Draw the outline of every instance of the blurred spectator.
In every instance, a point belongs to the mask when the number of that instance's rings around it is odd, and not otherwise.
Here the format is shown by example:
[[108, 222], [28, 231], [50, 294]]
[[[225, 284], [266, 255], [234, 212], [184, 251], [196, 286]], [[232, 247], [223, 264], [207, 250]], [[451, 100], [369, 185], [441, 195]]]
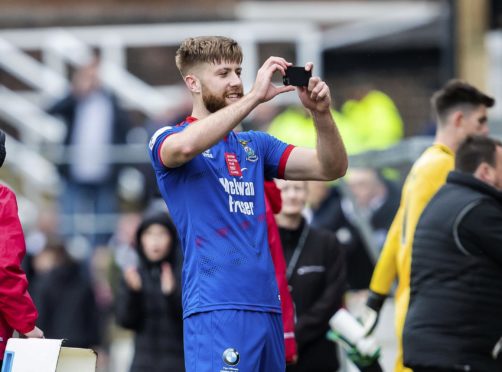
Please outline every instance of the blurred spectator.
[[36, 211], [37, 215], [36, 226], [26, 235], [27, 254], [35, 255], [43, 249], [49, 236], [53, 236], [57, 234], [58, 230], [57, 230], [60, 223], [59, 216], [59, 212], [53, 204], [44, 204]]
[[[136, 233], [142, 218], [140, 214], [136, 212], [129, 212], [120, 215], [114, 232], [108, 243], [108, 247], [104, 247], [95, 251], [92, 260], [92, 273], [96, 294], [98, 306], [100, 310], [102, 328], [104, 331], [103, 345], [108, 356], [113, 360], [113, 347], [112, 342], [116, 344], [117, 338], [123, 338], [125, 334], [129, 340], [130, 333], [121, 329], [117, 329], [114, 314], [114, 306], [117, 300], [120, 284], [122, 280], [124, 270], [130, 267], [137, 267], [139, 263], [138, 255], [136, 247]], [[128, 361], [121, 361], [126, 365]], [[125, 367], [120, 370], [125, 372]]]
[[[73, 218], [75, 214], [96, 214], [98, 218], [104, 214], [115, 213], [118, 209], [118, 203], [116, 190], [118, 167], [111, 162], [110, 151], [110, 144], [123, 144], [129, 127], [129, 121], [127, 115], [119, 106], [116, 97], [102, 87], [99, 77], [99, 62], [97, 58], [88, 64], [77, 70], [74, 75], [72, 91], [66, 96], [52, 105], [47, 111], [51, 114], [61, 116], [67, 125], [67, 132], [64, 142], [65, 146], [71, 146], [68, 159], [68, 163], [61, 166], [60, 171], [66, 182], [61, 203], [61, 210], [66, 215], [63, 221], [64, 225], [63, 233], [70, 237], [78, 232], [77, 220]], [[89, 236], [90, 242], [93, 246], [97, 244], [105, 243], [108, 238], [107, 234]]]
[[351, 168], [348, 175], [345, 179], [351, 195], [352, 199], [345, 197], [341, 202], [349, 204], [343, 208], [348, 211], [347, 214], [350, 215], [350, 211], [357, 211], [359, 216], [370, 222], [373, 229], [373, 241], [379, 252], [383, 244], [394, 215], [399, 205], [399, 196], [400, 192], [396, 184], [383, 178], [377, 170], [370, 168]]
[[[277, 138], [287, 143], [290, 143], [296, 146], [315, 148], [317, 135], [314, 127], [314, 123], [310, 113], [300, 106], [290, 106], [275, 117], [271, 122], [268, 129], [268, 133]], [[331, 111], [337, 127], [345, 143], [345, 128], [350, 128], [349, 124], [342, 115], [332, 109]], [[351, 148], [346, 146], [348, 154]]]
[[180, 263], [177, 256], [177, 232], [168, 214], [162, 213], [146, 217], [141, 223], [137, 231], [137, 245], [140, 262], [138, 267], [129, 267], [124, 270], [123, 277], [116, 302], [116, 316], [118, 324], [135, 332], [135, 350], [130, 372], [171, 371], [184, 372], [183, 333], [182, 308], [181, 309]]
[[33, 259], [33, 265], [35, 272], [35, 277], [33, 283], [33, 297], [39, 311], [39, 323], [44, 330], [46, 338], [65, 339], [65, 345], [70, 347], [95, 348], [100, 344], [98, 314], [93, 288], [89, 280], [78, 263], [73, 260], [68, 253], [62, 241], [57, 238], [49, 237], [45, 246]]
[[59, 226], [59, 213], [53, 204], [43, 204], [36, 212], [37, 214], [35, 227], [26, 232], [26, 255], [23, 261], [23, 268], [25, 271], [31, 287], [34, 274], [33, 266], [32, 263], [33, 257], [40, 253], [47, 243], [48, 237], [57, 235]]
[[[184, 121], [187, 116], [189, 116], [192, 110], [192, 103], [190, 95], [184, 86], [180, 86], [177, 92], [177, 103], [172, 105], [161, 114], [154, 118], [146, 120], [143, 125], [147, 137], [141, 142], [143, 144], [149, 141], [156, 131], [165, 126], [171, 126]], [[150, 164], [144, 163], [146, 164], [138, 164], [137, 167], [143, 175], [145, 181], [145, 185], [143, 189], [144, 195], [144, 204], [148, 205], [153, 201], [157, 199], [162, 199], [158, 188], [154, 171], [152, 169]]]
[[100, 344], [97, 350], [98, 354], [98, 371], [100, 371], [108, 366], [109, 362], [110, 349], [113, 339], [113, 328], [115, 324], [113, 317], [115, 294], [114, 290], [118, 285], [120, 277], [120, 270], [116, 267], [111, 250], [106, 246], [99, 246], [94, 249], [90, 262], [90, 275], [91, 283], [95, 296]]
[[456, 153], [455, 170], [449, 173], [446, 183], [431, 200], [424, 210], [417, 225], [413, 245], [411, 265], [411, 289], [410, 302], [403, 333], [404, 363], [416, 372], [429, 372], [470, 371], [483, 372], [502, 371], [502, 323], [500, 317], [502, 303], [502, 142], [482, 137], [472, 137], [463, 142]]
[[[21, 268], [21, 261], [25, 253], [25, 244], [23, 232], [19, 217], [16, 196], [10, 189], [0, 183], [0, 369], [3, 362], [4, 351], [8, 340], [13, 334], [14, 329], [28, 337], [43, 338], [43, 333], [35, 324], [37, 317], [37, 310], [27, 290], [28, 283], [25, 274]], [[3, 164], [6, 156], [5, 141], [6, 137], [4, 132], [0, 130], [0, 168]]]
[[141, 220], [140, 214], [135, 212], [122, 214], [119, 218], [116, 229], [107, 245], [112, 249], [113, 257], [116, 264], [122, 271], [129, 267], [138, 267], [138, 254], [136, 250], [136, 232]]
[[329, 329], [328, 321], [331, 317], [342, 305], [346, 284], [345, 277], [346, 273], [344, 256], [334, 234], [311, 227], [301, 215], [307, 201], [307, 183], [303, 181], [292, 181], [278, 180], [278, 186], [281, 191], [283, 207], [277, 218], [283, 248], [287, 264], [287, 276], [295, 306], [297, 319], [295, 332], [298, 348], [298, 359], [297, 364], [287, 366], [287, 372], [334, 372], [338, 367], [336, 345], [326, 339], [326, 335]]
[[356, 84], [355, 90], [353, 88], [352, 98], [346, 101], [341, 108], [341, 113], [348, 122], [350, 127], [341, 132], [349, 154], [355, 154], [370, 150], [384, 149], [397, 142], [403, 137], [403, 123], [399, 112], [392, 99], [382, 91], [376, 90], [368, 84]]
[[[369, 168], [350, 168], [345, 179], [349, 194], [342, 192], [339, 185], [330, 188], [326, 183], [316, 183], [314, 187], [326, 189], [313, 212], [312, 225], [324, 228], [336, 233], [337, 237], [341, 244], [346, 250], [348, 288], [354, 290], [367, 289], [370, 281], [376, 259], [383, 245], [386, 235], [399, 204], [399, 191], [396, 185], [382, 178], [376, 170]], [[365, 237], [364, 227], [369, 227], [371, 235]]]
[[[400, 140], [403, 135], [403, 124], [399, 112], [391, 98], [380, 91], [365, 87], [358, 90], [354, 98], [345, 102], [340, 112], [333, 109], [331, 111], [342, 138], [348, 154], [352, 155], [370, 150], [384, 149]], [[316, 144], [316, 133], [311, 116], [301, 107], [290, 106], [273, 119], [268, 129], [268, 133], [284, 141], [295, 145], [314, 148]]]

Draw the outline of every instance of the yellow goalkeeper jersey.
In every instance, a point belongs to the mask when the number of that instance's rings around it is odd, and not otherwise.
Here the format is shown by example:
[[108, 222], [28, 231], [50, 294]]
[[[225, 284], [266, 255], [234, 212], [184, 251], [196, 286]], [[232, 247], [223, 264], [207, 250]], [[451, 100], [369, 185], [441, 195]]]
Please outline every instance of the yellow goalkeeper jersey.
[[445, 182], [448, 174], [454, 167], [454, 152], [446, 146], [441, 144], [434, 144], [425, 151], [416, 161], [410, 171], [403, 186], [400, 205], [389, 231], [383, 248], [373, 273], [370, 288], [373, 292], [383, 295], [389, 295], [395, 278], [399, 279], [395, 295], [395, 325], [399, 348], [396, 363], [395, 372], [407, 371], [403, 366], [402, 357], [402, 333], [409, 300], [410, 290], [411, 252], [416, 225], [422, 212], [432, 197]]

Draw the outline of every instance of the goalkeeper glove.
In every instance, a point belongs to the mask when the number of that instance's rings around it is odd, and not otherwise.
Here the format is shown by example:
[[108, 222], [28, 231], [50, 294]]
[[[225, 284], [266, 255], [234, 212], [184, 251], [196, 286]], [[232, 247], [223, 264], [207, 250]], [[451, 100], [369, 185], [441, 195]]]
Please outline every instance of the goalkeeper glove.
[[349, 312], [344, 309], [340, 309], [330, 320], [329, 324], [331, 328], [327, 335], [328, 339], [338, 343], [346, 352], [349, 359], [359, 366], [363, 367], [371, 365], [380, 357], [380, 348], [377, 344], [375, 338], [371, 336], [367, 336], [363, 327]]
[[377, 344], [373, 336], [369, 336], [362, 339], [355, 345], [350, 343], [337, 332], [330, 330], [327, 335], [328, 339], [339, 344], [345, 351], [349, 359], [356, 365], [360, 367], [366, 367], [374, 364], [380, 357], [381, 348]]

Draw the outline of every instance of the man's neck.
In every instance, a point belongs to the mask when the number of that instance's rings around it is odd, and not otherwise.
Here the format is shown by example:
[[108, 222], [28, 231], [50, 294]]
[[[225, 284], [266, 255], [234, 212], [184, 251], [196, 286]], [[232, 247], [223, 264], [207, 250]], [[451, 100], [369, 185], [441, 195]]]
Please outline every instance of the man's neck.
[[194, 106], [191, 116], [196, 118], [200, 120], [200, 119], [204, 119], [206, 117], [210, 115], [210, 113], [205, 109], [199, 109]]
[[288, 215], [280, 214], [276, 216], [277, 223], [279, 227], [290, 230], [297, 230], [301, 223], [303, 218], [301, 214], [295, 215]]
[[458, 146], [457, 140], [455, 134], [448, 130], [447, 129], [441, 130], [438, 129], [435, 138], [434, 142], [448, 147], [449, 148], [454, 152], [457, 150]]
[[193, 101], [192, 113], [191, 116], [195, 117], [200, 120], [205, 118], [211, 114], [207, 109], [204, 104], [202, 100], [197, 97], [195, 97]]

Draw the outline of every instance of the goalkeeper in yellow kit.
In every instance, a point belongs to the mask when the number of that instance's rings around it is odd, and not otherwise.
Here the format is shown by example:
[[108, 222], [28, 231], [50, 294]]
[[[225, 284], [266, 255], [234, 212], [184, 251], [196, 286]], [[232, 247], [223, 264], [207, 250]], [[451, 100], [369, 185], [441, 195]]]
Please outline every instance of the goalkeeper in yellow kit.
[[376, 324], [378, 313], [386, 297], [390, 292], [395, 278], [399, 281], [395, 295], [395, 326], [398, 342], [398, 349], [395, 372], [412, 371], [403, 366], [402, 343], [402, 332], [408, 307], [410, 286], [411, 250], [414, 233], [420, 215], [431, 198], [445, 182], [448, 172], [454, 168], [454, 154], [459, 144], [470, 134], [488, 135], [487, 108], [494, 106], [494, 100], [467, 83], [457, 80], [452, 80], [434, 94], [431, 100], [432, 107], [437, 119], [437, 129], [434, 143], [417, 159], [404, 183], [400, 205], [387, 236], [387, 238], [372, 276], [366, 310], [362, 320], [366, 329], [372, 330]]

